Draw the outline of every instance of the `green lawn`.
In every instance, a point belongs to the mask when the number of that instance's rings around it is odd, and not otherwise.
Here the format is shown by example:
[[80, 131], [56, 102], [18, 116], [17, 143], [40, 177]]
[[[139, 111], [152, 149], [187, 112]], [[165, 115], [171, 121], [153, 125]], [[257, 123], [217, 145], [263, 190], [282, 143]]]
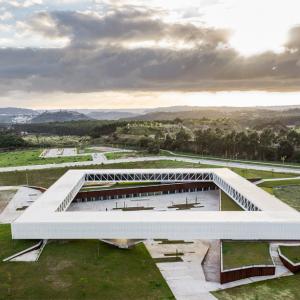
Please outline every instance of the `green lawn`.
[[269, 187], [271, 188], [279, 186], [285, 186], [296, 185], [300, 185], [300, 179], [290, 179], [288, 180], [283, 180], [267, 181], [260, 184], [258, 185], [261, 187]]
[[225, 193], [222, 190], [221, 193], [221, 211], [242, 211], [243, 209], [233, 200]]
[[39, 156], [43, 150], [27, 150], [25, 151], [15, 151], [0, 153], [0, 167], [24, 166], [29, 165], [37, 165], [57, 163], [75, 162], [84, 161], [88, 161], [92, 160], [91, 156], [87, 155], [87, 156], [62, 157], [54, 158], [40, 158]]
[[280, 246], [281, 253], [289, 259], [295, 264], [300, 263], [300, 246]]
[[269, 280], [262, 281], [241, 286], [227, 289], [221, 291], [211, 292], [217, 299], [224, 300], [264, 300], [268, 299], [273, 300], [300, 300], [300, 273], [295, 275]]
[[299, 180], [287, 180], [283, 181], [279, 181], [265, 182], [259, 185], [261, 187], [265, 190], [271, 194], [272, 194], [281, 200], [297, 210], [300, 211], [300, 184]]
[[[74, 167], [50, 169], [33, 170], [27, 171], [5, 172], [0, 173], [0, 185], [18, 185], [27, 184], [26, 172], [28, 179], [28, 183], [31, 185], [35, 185], [44, 187], [48, 187], [52, 184], [69, 169], [87, 169], [86, 165], [81, 167]], [[207, 165], [184, 162], [180, 161], [161, 160], [159, 161], [155, 161], [135, 162], [112, 164], [89, 166], [89, 169], [122, 169], [126, 168], [130, 169], [135, 168], [139, 169], [140, 168], [209, 168], [211, 167], [216, 168], [216, 166]], [[263, 174], [259, 170], [256, 174], [254, 169], [251, 173], [247, 172], [241, 172], [241, 169], [235, 169], [235, 171], [246, 177], [251, 176], [258, 177], [259, 175], [264, 175], [267, 178], [273, 176], [271, 172], [264, 171]], [[284, 176], [288, 176], [285, 173]]]
[[300, 163], [294, 162], [287, 162], [283, 165], [281, 161], [274, 161], [276, 162], [268, 161], [251, 160], [239, 159], [232, 159], [214, 156], [206, 156], [194, 154], [187, 152], [183, 152], [171, 151], [175, 154], [171, 154], [171, 153], [167, 151], [169, 156], [181, 156], [194, 158], [212, 160], [217, 160], [227, 162], [243, 163], [259, 165], [275, 166], [279, 166], [288, 167], [299, 169], [300, 167]]
[[223, 252], [222, 250], [223, 256], [223, 268], [224, 270], [246, 266], [257, 265], [269, 265], [273, 264], [270, 256], [269, 249], [269, 243], [260, 241], [259, 242], [245, 241], [223, 241], [222, 244]]
[[[48, 187], [51, 185], [69, 169], [87, 169], [86, 165], [81, 167], [75, 167], [48, 169], [34, 170], [26, 171], [4, 172], [0, 173], [0, 186], [5, 185], [21, 185], [27, 183], [26, 173], [27, 173], [28, 181], [29, 185], [35, 185], [44, 187]], [[205, 165], [196, 164], [177, 161], [172, 161], [164, 160], [162, 161], [155, 161], [137, 162], [123, 163], [102, 165], [90, 166], [89, 165], [89, 169], [122, 169], [129, 168], [127, 169], [138, 168], [199, 168], [208, 167]]]
[[160, 154], [152, 154], [146, 151], [138, 151], [118, 152], [114, 152], [106, 153], [105, 155], [107, 159], [118, 159], [132, 157], [140, 157], [159, 156], [170, 156], [169, 152], [162, 150], [158, 153]]
[[[59, 300], [66, 299], [112, 299], [174, 299], [173, 295], [148, 252], [143, 244], [139, 245], [128, 251], [115, 248], [96, 240], [77, 240], [75, 241], [57, 241], [49, 243], [45, 248], [38, 262], [29, 263], [15, 262], [0, 263], [0, 299], [19, 299], [26, 300], [55, 299]], [[1, 239], [0, 258], [14, 252], [18, 247], [11, 247], [10, 231], [8, 226], [0, 225], [0, 235]], [[23, 247], [25, 242], [20, 242]]]
[[132, 157], [136, 157], [145, 156], [147, 155], [142, 155], [142, 153], [140, 152], [136, 152], [131, 151], [127, 152], [114, 152], [106, 153], [105, 155], [108, 160], [118, 159]]
[[261, 187], [262, 189], [271, 194], [274, 195], [273, 190], [273, 188], [269, 187]]
[[257, 170], [248, 169], [234, 168], [230, 168], [231, 170], [235, 172], [241, 176], [249, 179], [254, 178], [260, 178], [264, 179], [275, 178], [282, 178], [295, 177], [295, 174], [289, 173], [278, 173], [269, 171]]
[[294, 186], [287, 186], [275, 188], [273, 188], [273, 192], [276, 197], [280, 199], [287, 204], [292, 207], [299, 211], [300, 211], [300, 185]]

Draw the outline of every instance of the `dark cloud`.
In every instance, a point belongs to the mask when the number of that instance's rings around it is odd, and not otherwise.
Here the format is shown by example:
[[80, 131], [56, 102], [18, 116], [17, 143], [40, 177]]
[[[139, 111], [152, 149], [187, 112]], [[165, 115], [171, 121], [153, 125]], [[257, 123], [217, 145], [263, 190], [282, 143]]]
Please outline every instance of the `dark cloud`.
[[[72, 92], [88, 92], [113, 90], [194, 91], [220, 91], [239, 90], [300, 91], [300, 45], [299, 28], [294, 28], [291, 33], [284, 52], [278, 54], [270, 52], [248, 57], [242, 57], [234, 50], [226, 46], [228, 35], [227, 30], [199, 27], [189, 24], [168, 24], [154, 19], [152, 12], [123, 10], [111, 13], [103, 17], [93, 16], [72, 12], [54, 12], [50, 14], [41, 13], [30, 21], [31, 28], [49, 37], [68, 37], [72, 40], [69, 46], [59, 49], [0, 49], [0, 91], [3, 93], [14, 90], [49, 92], [57, 91]], [[180, 39], [193, 44], [190, 49], [157, 48], [140, 48], [132, 49], [126, 48], [126, 41], [142, 41], [146, 39], [160, 40], [162, 37], [176, 41]]]
[[148, 41], [148, 40], [157, 41], [164, 39], [179, 40], [196, 44], [215, 46], [220, 43], [226, 43], [229, 35], [229, 31], [220, 29], [216, 29], [197, 27], [191, 24], [174, 24], [166, 23], [158, 19], [157, 16], [160, 12], [149, 10], [145, 10], [129, 8], [128, 9], [118, 10], [108, 13], [104, 16], [65, 11], [50, 12], [41, 12], [31, 18], [27, 23], [31, 30], [38, 32], [50, 38], [57, 37], [67, 37], [71, 39], [72, 45], [92, 44], [101, 43], [114, 43]]

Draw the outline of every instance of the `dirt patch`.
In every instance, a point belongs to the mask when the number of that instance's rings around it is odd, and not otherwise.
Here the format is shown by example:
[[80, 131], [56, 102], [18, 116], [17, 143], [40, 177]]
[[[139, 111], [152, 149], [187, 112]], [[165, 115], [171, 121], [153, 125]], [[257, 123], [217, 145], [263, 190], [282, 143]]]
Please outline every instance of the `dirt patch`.
[[65, 280], [63, 280], [60, 278], [55, 274], [51, 274], [47, 276], [44, 279], [50, 283], [52, 288], [56, 290], [66, 289], [70, 287], [72, 284], [72, 283]]
[[59, 273], [67, 268], [71, 267], [73, 265], [71, 261], [69, 261], [65, 260], [55, 264], [49, 262], [48, 265], [49, 275], [47, 275], [44, 279], [50, 283], [52, 288], [56, 290], [66, 289], [70, 287], [73, 283], [61, 277]]
[[56, 264], [51, 263], [51, 264], [48, 268], [50, 272], [59, 272], [67, 268], [72, 266], [73, 265], [71, 261], [62, 261]]

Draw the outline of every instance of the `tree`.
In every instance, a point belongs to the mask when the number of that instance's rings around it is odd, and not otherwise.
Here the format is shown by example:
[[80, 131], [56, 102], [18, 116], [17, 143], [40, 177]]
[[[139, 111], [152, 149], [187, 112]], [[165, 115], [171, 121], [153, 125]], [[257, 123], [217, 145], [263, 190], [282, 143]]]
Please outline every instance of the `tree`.
[[273, 159], [275, 159], [275, 157], [273, 156], [274, 152], [270, 151], [270, 147], [274, 144], [275, 140], [275, 135], [273, 131], [270, 129], [268, 128], [263, 130], [259, 137], [259, 141], [260, 145], [259, 149], [260, 155], [263, 160], [268, 159], [269, 159], [270, 155], [274, 157]]
[[289, 159], [293, 156], [294, 152], [294, 148], [292, 144], [287, 140], [283, 140], [281, 141], [280, 142], [277, 151], [278, 159], [282, 159], [284, 157], [285, 159], [283, 160], [287, 160]]
[[173, 147], [174, 141], [170, 135], [168, 134], [167, 134], [163, 144], [163, 148], [169, 150], [173, 150]]
[[248, 147], [247, 151], [248, 155], [251, 159], [255, 159], [257, 157], [259, 145], [259, 136], [257, 132], [255, 131], [251, 131], [248, 135]]
[[177, 124], [182, 124], [183, 123], [182, 119], [181, 119], [178, 117], [174, 119], [174, 123]]
[[142, 148], [147, 148], [151, 139], [147, 137], [142, 137], [139, 141], [139, 146]]
[[235, 157], [235, 158], [242, 157], [246, 157], [247, 159], [248, 147], [248, 137], [245, 132], [241, 131], [243, 132], [238, 132], [236, 136], [236, 153], [234, 153]]
[[188, 140], [189, 142], [190, 136], [182, 127], [179, 132], [176, 135], [175, 144], [175, 148], [179, 150], [183, 150], [186, 149], [187, 144]]
[[160, 150], [160, 145], [159, 141], [155, 140], [150, 140], [148, 144], [148, 148], [147, 149], [149, 153], [154, 154], [159, 154]]
[[289, 131], [286, 137], [289, 142], [294, 146], [299, 146], [300, 144], [300, 134], [295, 131], [296, 130], [293, 130]]
[[24, 147], [28, 145], [26, 141], [21, 137], [13, 133], [7, 132], [2, 132], [4, 133], [0, 133], [0, 148], [11, 148]]

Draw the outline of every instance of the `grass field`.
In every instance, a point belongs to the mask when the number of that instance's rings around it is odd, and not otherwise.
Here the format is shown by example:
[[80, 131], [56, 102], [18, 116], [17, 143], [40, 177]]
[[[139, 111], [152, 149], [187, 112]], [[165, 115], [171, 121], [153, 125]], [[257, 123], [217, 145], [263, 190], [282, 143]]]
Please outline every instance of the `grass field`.
[[14, 151], [10, 152], [0, 153], [0, 167], [26, 166], [29, 165], [37, 165], [57, 163], [75, 162], [84, 161], [88, 161], [92, 160], [91, 156], [87, 155], [87, 156], [62, 157], [54, 158], [40, 158], [39, 156], [43, 150], [27, 150], [25, 151]]
[[221, 157], [200, 155], [194, 154], [187, 152], [181, 152], [173, 151], [174, 155], [168, 151], [170, 156], [183, 156], [188, 157], [201, 159], [216, 160], [227, 162], [243, 163], [259, 165], [275, 166], [276, 167], [281, 166], [294, 168], [299, 169], [300, 167], [300, 163], [294, 162], [288, 162], [284, 164], [280, 161], [271, 162], [271, 161], [248, 160], [242, 159], [233, 159], [225, 158]]
[[106, 153], [105, 156], [108, 160], [119, 159], [124, 158], [135, 157], [148, 156], [146, 155], [142, 155], [142, 153], [140, 152], [136, 152], [131, 151], [127, 152], [114, 152]]
[[225, 193], [222, 190], [221, 193], [221, 211], [242, 211], [243, 209], [234, 201]]
[[295, 264], [300, 263], [300, 246], [280, 246], [281, 253], [289, 259]]
[[[115, 248], [96, 240], [77, 240], [75, 241], [58, 241], [49, 243], [45, 248], [38, 262], [28, 263], [17, 262], [7, 263], [0, 262], [0, 299], [17, 299], [28, 300], [55, 299], [59, 300], [66, 299], [112, 299], [174, 299], [173, 295], [148, 252], [142, 243], [129, 251]], [[14, 252], [19, 246], [12, 246], [10, 235], [10, 230], [8, 226], [0, 225], [0, 257], [5, 257]], [[20, 242], [24, 246], [24, 242]]]
[[281, 186], [299, 185], [300, 185], [300, 179], [291, 179], [287, 180], [283, 180], [269, 181], [264, 182], [258, 185], [261, 187], [269, 187], [271, 188]]
[[292, 207], [299, 211], [300, 211], [300, 185], [296, 186], [286, 186], [278, 188], [273, 188], [273, 192], [276, 197], [280, 199], [287, 204]]
[[222, 241], [223, 255], [223, 270], [246, 266], [259, 265], [269, 265], [273, 264], [272, 260], [270, 256], [269, 247], [269, 243], [265, 242], [233, 241]]
[[[284, 173], [267, 171], [259, 170], [248, 169], [236, 168], [229, 168], [238, 174], [246, 178], [280, 178], [295, 177], [295, 174], [289, 173]], [[131, 157], [155, 156], [157, 156], [144, 151], [138, 151], [136, 152], [114, 152], [105, 154], [108, 160], [109, 159], [115, 159]], [[169, 153], [169, 151], [161, 150], [159, 154], [159, 155], [164, 156], [175, 156]], [[220, 167], [222, 166], [209, 165], [205, 166], [213, 168]]]
[[[69, 169], [87, 169], [84, 165], [83, 167], [62, 168], [34, 170], [28, 171], [4, 172], [0, 173], [0, 185], [18, 185], [27, 184], [27, 177], [29, 185], [35, 185], [44, 187], [48, 187], [51, 185], [61, 176]], [[190, 168], [196, 168], [207, 167], [203, 165], [182, 162], [176, 161], [169, 161], [158, 161], [136, 162], [129, 163], [111, 164], [103, 165], [89, 166], [89, 169], [122, 169], [126, 168], [130, 169], [135, 168], [181, 168], [185, 167]]]
[[230, 168], [230, 169], [238, 174], [243, 177], [251, 179], [252, 178], [260, 178], [264, 179], [281, 178], [295, 177], [295, 174], [289, 173], [280, 173], [268, 171], [259, 170], [249, 169], [234, 168]]
[[295, 179], [297, 180], [285, 180], [273, 181], [265, 182], [259, 185], [261, 187], [266, 191], [275, 196], [292, 207], [300, 211], [300, 179]]
[[[88, 167], [84, 166], [82, 167], [62, 168], [34, 170], [26, 171], [4, 172], [0, 173], [0, 185], [18, 185], [27, 184], [27, 177], [29, 185], [35, 185], [44, 187], [48, 187], [52, 184], [69, 169], [85, 169]], [[204, 168], [217, 167], [215, 166], [205, 165], [185, 162], [179, 161], [162, 160], [156, 161], [135, 162], [112, 164], [89, 166], [89, 169], [122, 169], [126, 168], [130, 169], [135, 168]], [[242, 172], [241, 169], [233, 169], [238, 173], [243, 176], [250, 176], [254, 177], [263, 176], [266, 178], [273, 176], [271, 172], [263, 171], [259, 171], [251, 170], [251, 172]], [[286, 177], [286, 174], [283, 175], [279, 173], [278, 176], [282, 175], [282, 176]]]
[[152, 154], [146, 151], [134, 151], [124, 152], [114, 152], [106, 153], [105, 155], [107, 159], [118, 159], [132, 157], [140, 157], [159, 156], [173, 156], [167, 151], [162, 150], [158, 153], [160, 154]]
[[218, 299], [223, 300], [264, 300], [268, 299], [273, 300], [300, 300], [300, 273], [297, 274], [290, 276], [269, 280], [262, 281], [233, 288], [226, 289], [221, 291], [211, 293]]

